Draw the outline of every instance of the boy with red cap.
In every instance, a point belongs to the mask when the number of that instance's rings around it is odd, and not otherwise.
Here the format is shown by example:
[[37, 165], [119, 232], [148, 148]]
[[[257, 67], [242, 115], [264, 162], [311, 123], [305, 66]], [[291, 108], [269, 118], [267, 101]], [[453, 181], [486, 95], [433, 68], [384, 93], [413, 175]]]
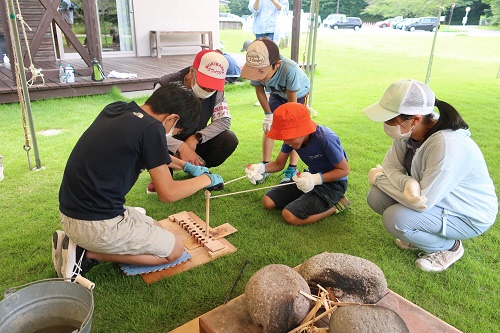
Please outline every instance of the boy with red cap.
[[266, 136], [274, 140], [283, 140], [281, 151], [275, 160], [266, 164], [262, 163], [248, 165], [245, 171], [250, 182], [254, 184], [262, 178], [262, 173], [271, 173], [280, 171], [284, 168], [289, 155], [294, 150], [309, 168], [309, 172], [303, 172], [292, 177], [296, 184], [276, 187], [267, 192], [261, 201], [265, 209], [283, 209], [282, 216], [286, 222], [295, 225], [314, 223], [347, 207], [351, 203], [344, 197], [347, 187], [347, 177], [350, 172], [346, 154], [337, 135], [327, 127], [319, 125], [311, 120], [308, 108], [304, 104], [294, 103], [287, 103], [280, 106], [275, 110], [273, 124]]
[[[224, 85], [229, 64], [223, 54], [215, 50], [202, 50], [196, 55], [192, 66], [187, 67], [175, 73], [168, 74], [161, 77], [155, 86], [164, 86], [171, 82], [180, 81], [182, 85], [191, 90], [201, 100], [201, 109], [199, 122], [195, 126], [195, 133], [188, 136], [182, 134], [167, 138], [168, 149], [171, 154], [195, 166], [204, 166], [208, 168], [221, 165], [234, 151], [238, 144], [238, 140], [234, 132], [230, 130], [231, 118], [228, 106], [224, 94]], [[148, 186], [147, 193], [156, 193], [153, 181]]]
[[[252, 86], [255, 86], [257, 97], [265, 113], [263, 124], [264, 135], [262, 140], [263, 162], [266, 163], [270, 161], [274, 143], [275, 141], [265, 135], [270, 129], [273, 122], [273, 112], [281, 105], [288, 102], [296, 102], [304, 104], [310, 88], [310, 81], [302, 69], [295, 62], [280, 55], [278, 46], [271, 40], [267, 38], [259, 38], [247, 46], [246, 63], [242, 69], [241, 77], [249, 79]], [[287, 182], [296, 174], [297, 170], [298, 157], [296, 153], [292, 152], [290, 159], [289, 167], [284, 171], [284, 177], [282, 182]], [[263, 181], [269, 174], [264, 174], [259, 183]], [[267, 98], [265, 90], [270, 91], [269, 100]]]

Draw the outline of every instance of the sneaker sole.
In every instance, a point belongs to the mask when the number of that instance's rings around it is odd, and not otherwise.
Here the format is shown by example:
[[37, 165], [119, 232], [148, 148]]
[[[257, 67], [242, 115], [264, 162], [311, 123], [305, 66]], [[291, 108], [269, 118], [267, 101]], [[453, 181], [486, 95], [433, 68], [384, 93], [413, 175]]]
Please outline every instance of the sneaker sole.
[[60, 278], [62, 277], [61, 269], [62, 265], [62, 246], [63, 240], [66, 236], [64, 232], [60, 230], [58, 230], [53, 233], [52, 238], [52, 259], [57, 276]]
[[76, 264], [76, 244], [71, 241], [66, 235], [62, 242], [62, 260], [61, 271], [62, 277], [67, 279], [72, 277], [77, 274], [74, 273], [74, 268]]

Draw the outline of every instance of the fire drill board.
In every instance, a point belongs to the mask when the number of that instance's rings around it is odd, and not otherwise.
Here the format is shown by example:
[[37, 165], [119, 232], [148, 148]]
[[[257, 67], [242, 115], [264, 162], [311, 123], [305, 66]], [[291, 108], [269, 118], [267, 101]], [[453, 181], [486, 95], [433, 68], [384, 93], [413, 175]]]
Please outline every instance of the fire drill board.
[[163, 270], [141, 274], [142, 279], [148, 284], [152, 283], [167, 277], [177, 274], [206, 263], [228, 254], [236, 252], [236, 248], [223, 237], [229, 235], [238, 231], [228, 223], [226, 223], [215, 228], [211, 228], [209, 237], [205, 233], [206, 223], [194, 213], [185, 211], [169, 216], [169, 218], [159, 221], [162, 226], [184, 241], [185, 250], [192, 257], [187, 261]]

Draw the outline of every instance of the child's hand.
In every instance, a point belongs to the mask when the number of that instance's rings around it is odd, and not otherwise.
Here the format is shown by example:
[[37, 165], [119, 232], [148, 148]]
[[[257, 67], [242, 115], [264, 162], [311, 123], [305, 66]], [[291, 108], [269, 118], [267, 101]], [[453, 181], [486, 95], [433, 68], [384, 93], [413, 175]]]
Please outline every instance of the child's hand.
[[209, 190], [209, 191], [213, 191], [222, 190], [224, 186], [224, 182], [222, 177], [220, 175], [216, 174], [208, 173], [209, 174], [205, 174], [210, 178], [211, 182], [212, 183], [205, 188]]
[[314, 186], [323, 184], [322, 174], [320, 173], [312, 174], [308, 172], [301, 172], [291, 178], [296, 182], [298, 189], [305, 193], [310, 192], [314, 187]]
[[420, 185], [416, 180], [412, 178], [405, 184], [405, 188], [403, 194], [405, 198], [412, 207], [418, 209], [424, 209], [428, 207], [426, 205], [427, 199], [425, 196], [421, 196], [421, 189]]
[[188, 162], [186, 162], [182, 170], [188, 173], [192, 176], [196, 177], [205, 174], [209, 174], [210, 172], [208, 168], [201, 166], [196, 166]]
[[368, 176], [369, 183], [374, 186], [376, 185], [376, 181], [378, 177], [384, 173], [382, 167], [382, 166], [377, 164], [375, 168], [370, 169]]
[[273, 113], [265, 113], [265, 117], [262, 124], [264, 133], [267, 133], [271, 128], [271, 127], [273, 120]]
[[251, 183], [255, 185], [257, 181], [261, 180], [264, 176], [263, 174], [266, 172], [264, 163], [260, 163], [256, 164], [248, 164], [245, 170], [247, 177]]

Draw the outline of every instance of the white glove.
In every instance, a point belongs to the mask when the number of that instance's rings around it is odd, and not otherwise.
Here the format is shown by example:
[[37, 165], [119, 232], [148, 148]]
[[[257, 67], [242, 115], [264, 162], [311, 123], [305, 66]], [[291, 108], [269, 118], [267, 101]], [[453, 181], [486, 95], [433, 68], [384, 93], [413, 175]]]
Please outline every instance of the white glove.
[[417, 209], [424, 209], [428, 207], [424, 204], [427, 202], [427, 198], [425, 196], [421, 196], [421, 191], [420, 184], [413, 178], [408, 181], [405, 185], [404, 194], [403, 192], [404, 197], [411, 206]]
[[271, 128], [271, 127], [273, 120], [273, 113], [266, 113], [262, 124], [264, 133], [267, 133]]
[[379, 176], [383, 174], [383, 171], [382, 166], [377, 164], [375, 168], [371, 168], [368, 175], [368, 179], [370, 184], [375, 186], [376, 185], [376, 181]]
[[264, 163], [260, 163], [256, 164], [248, 164], [245, 170], [246, 175], [250, 182], [255, 185], [257, 181], [262, 179], [263, 178], [263, 174], [266, 172]]
[[309, 192], [313, 189], [315, 185], [319, 185], [323, 184], [322, 174], [320, 173], [312, 174], [308, 172], [302, 172], [295, 175], [291, 179], [295, 181], [297, 186], [301, 191], [305, 193]]

